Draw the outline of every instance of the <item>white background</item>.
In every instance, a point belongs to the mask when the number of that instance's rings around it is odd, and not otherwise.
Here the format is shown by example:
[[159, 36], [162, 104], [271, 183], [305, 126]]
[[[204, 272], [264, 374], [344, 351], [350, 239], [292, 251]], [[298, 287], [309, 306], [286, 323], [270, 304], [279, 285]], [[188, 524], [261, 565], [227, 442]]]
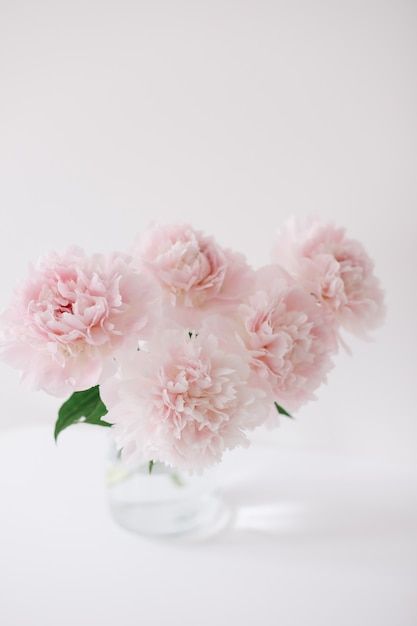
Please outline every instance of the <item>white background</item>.
[[51, 434], [61, 400], [21, 389], [17, 372], [1, 364], [0, 469], [0, 589], [0, 622], [6, 626], [152, 624], [268, 626], [414, 626], [417, 622], [416, 588], [417, 572], [416, 252], [417, 160], [417, 2], [413, 0], [285, 1], [37, 0], [0, 0], [0, 309], [8, 305], [14, 284], [26, 275], [27, 264], [51, 248], [61, 252], [74, 242], [90, 252], [125, 248], [150, 221], [187, 220], [222, 244], [242, 252], [255, 267], [268, 262], [275, 231], [291, 215], [302, 217], [314, 213], [343, 227], [367, 247], [386, 292], [387, 320], [371, 344], [350, 340], [353, 356], [341, 354], [317, 402], [310, 403], [272, 433], [261, 431], [250, 450], [233, 452], [225, 461], [223, 490], [237, 509], [237, 523], [211, 542], [189, 546], [147, 542], [116, 527], [104, 509], [101, 432], [82, 425], [65, 431], [56, 447]]
[[[3, 218], [0, 234], [0, 308], [8, 304], [14, 284], [26, 275], [27, 264], [51, 248], [61, 252], [73, 242], [92, 252], [126, 248], [151, 219], [161, 221], [186, 220], [216, 238], [220, 244], [242, 251], [255, 267], [268, 262], [275, 231], [291, 214], [301, 217], [314, 213], [347, 228], [348, 235], [364, 242], [386, 291], [388, 315], [384, 328], [375, 333], [375, 344], [351, 343], [353, 357], [340, 356], [319, 401], [303, 408], [294, 424], [286, 422], [274, 435], [279, 443], [394, 457], [415, 456], [417, 436], [416, 403], [416, 213], [417, 3], [412, 0], [328, 2], [219, 1], [201, 2], [74, 0], [70, 2], [0, 0], [0, 204]], [[1, 364], [2, 394], [1, 427], [45, 421], [53, 425], [59, 402], [42, 394], [23, 392], [16, 372]]]

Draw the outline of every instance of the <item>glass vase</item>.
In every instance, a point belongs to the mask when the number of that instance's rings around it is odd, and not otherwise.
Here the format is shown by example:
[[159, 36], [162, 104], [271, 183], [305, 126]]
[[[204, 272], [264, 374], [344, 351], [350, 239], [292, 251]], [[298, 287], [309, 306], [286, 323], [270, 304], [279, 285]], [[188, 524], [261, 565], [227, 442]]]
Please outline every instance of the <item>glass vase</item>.
[[127, 467], [112, 448], [108, 458], [106, 472], [107, 500], [112, 517], [122, 527], [137, 534], [147, 537], [160, 539], [190, 537], [202, 538], [218, 532], [228, 521], [227, 509], [218, 489], [218, 468], [206, 470], [202, 475], [192, 475], [158, 462], [153, 463], [151, 470], [148, 462], [133, 469]]

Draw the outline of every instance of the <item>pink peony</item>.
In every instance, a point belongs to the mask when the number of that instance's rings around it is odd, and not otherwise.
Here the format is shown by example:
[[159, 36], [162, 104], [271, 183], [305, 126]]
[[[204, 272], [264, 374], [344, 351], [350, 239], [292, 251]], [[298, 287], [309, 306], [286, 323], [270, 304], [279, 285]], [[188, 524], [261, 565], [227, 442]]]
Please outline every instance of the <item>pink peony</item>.
[[307, 401], [314, 398], [314, 392], [326, 379], [326, 375], [333, 365], [331, 355], [336, 349], [333, 337], [324, 321], [319, 307], [304, 288], [300, 286], [279, 266], [270, 265], [263, 268], [257, 272], [256, 291], [238, 308], [239, 332], [245, 346], [250, 353], [252, 367], [257, 374], [259, 387], [268, 388], [270, 397], [287, 410], [294, 411]]
[[273, 261], [282, 265], [304, 286], [321, 305], [323, 312], [331, 323], [337, 335], [340, 327], [362, 338], [366, 338], [369, 331], [380, 325], [384, 319], [385, 311], [383, 292], [378, 281], [373, 272], [375, 266], [360, 242], [345, 237], [345, 228], [336, 228], [331, 224], [322, 225], [318, 220], [311, 220], [304, 229], [294, 220], [290, 220], [282, 230], [275, 242], [272, 255]]
[[109, 411], [105, 419], [113, 424], [116, 441], [122, 452], [123, 459], [132, 464], [150, 460], [161, 461], [169, 465], [192, 472], [201, 473], [203, 469], [220, 461], [225, 450], [248, 445], [245, 429], [252, 428], [254, 413], [261, 420], [266, 418], [267, 410], [263, 392], [249, 385], [250, 370], [245, 353], [237, 343], [223, 346], [215, 336], [206, 333], [190, 334], [183, 330], [174, 329], [166, 331], [146, 344], [145, 349], [138, 352], [126, 351], [120, 362], [121, 366], [118, 379], [109, 379], [101, 386], [101, 395]]
[[132, 253], [141, 269], [149, 272], [160, 284], [165, 295], [165, 301], [168, 305], [168, 314], [186, 326], [197, 327], [204, 313], [230, 310], [250, 288], [253, 272], [246, 262], [243, 255], [221, 248], [212, 237], [205, 236], [202, 232], [193, 230], [188, 224], [179, 223], [168, 225], [153, 225], [138, 239]]
[[49, 393], [60, 396], [74, 391], [87, 389], [101, 382], [114, 368], [114, 353], [124, 345], [147, 337], [154, 323], [155, 309], [160, 297], [160, 289], [146, 276], [140, 275], [130, 264], [130, 257], [115, 253], [108, 256], [96, 255], [89, 257], [79, 248], [73, 247], [60, 256], [53, 252], [41, 257], [36, 267], [32, 267], [28, 279], [16, 291], [10, 307], [2, 315], [2, 333], [0, 348], [3, 360], [23, 371], [22, 379], [32, 389], [43, 389]]

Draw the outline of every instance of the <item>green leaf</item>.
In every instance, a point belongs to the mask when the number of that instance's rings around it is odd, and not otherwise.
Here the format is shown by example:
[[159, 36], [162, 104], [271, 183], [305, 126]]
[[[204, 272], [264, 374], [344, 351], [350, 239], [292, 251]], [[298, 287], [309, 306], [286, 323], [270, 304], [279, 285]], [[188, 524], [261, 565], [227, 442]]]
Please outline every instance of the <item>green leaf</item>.
[[294, 419], [292, 415], [290, 414], [276, 402], [274, 402], [274, 404], [279, 414], [285, 415], [286, 416], [292, 419]]
[[99, 387], [95, 386], [87, 390], [73, 393], [69, 399], [62, 405], [58, 413], [58, 418], [55, 425], [54, 437], [56, 441], [60, 432], [69, 426], [76, 423], [85, 423], [98, 425], [102, 426], [111, 427], [111, 424], [101, 419], [108, 411], [100, 397], [99, 391]]
[[153, 467], [154, 465], [154, 461], [152, 460], [149, 461], [149, 467], [148, 465], [149, 470], [149, 474], [153, 473], [152, 472]]

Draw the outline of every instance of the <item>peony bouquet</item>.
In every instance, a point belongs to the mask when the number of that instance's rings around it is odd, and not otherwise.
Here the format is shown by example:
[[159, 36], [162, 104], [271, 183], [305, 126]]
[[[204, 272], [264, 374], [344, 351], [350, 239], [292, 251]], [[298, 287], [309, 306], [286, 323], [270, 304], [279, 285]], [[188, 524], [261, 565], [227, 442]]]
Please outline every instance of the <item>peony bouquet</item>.
[[44, 255], [29, 271], [28, 279], [16, 288], [11, 304], [1, 315], [0, 357], [21, 371], [24, 385], [67, 399], [60, 407], [54, 437], [71, 424], [82, 422], [110, 427], [118, 449], [127, 464], [160, 462], [196, 474], [221, 461], [224, 451], [249, 444], [249, 432], [262, 425], [275, 426], [279, 414], [290, 415], [311, 399], [325, 381], [339, 347], [347, 345], [341, 334], [346, 331], [364, 338], [384, 320], [383, 292], [373, 270], [373, 264], [362, 245], [346, 236], [344, 229], [312, 219], [303, 226], [292, 220], [277, 234], [272, 250], [271, 263], [256, 270], [250, 267], [243, 255], [218, 245], [214, 239], [184, 223], [149, 226], [125, 253], [87, 255], [80, 247], [70, 247], [61, 256], [54, 252]]

